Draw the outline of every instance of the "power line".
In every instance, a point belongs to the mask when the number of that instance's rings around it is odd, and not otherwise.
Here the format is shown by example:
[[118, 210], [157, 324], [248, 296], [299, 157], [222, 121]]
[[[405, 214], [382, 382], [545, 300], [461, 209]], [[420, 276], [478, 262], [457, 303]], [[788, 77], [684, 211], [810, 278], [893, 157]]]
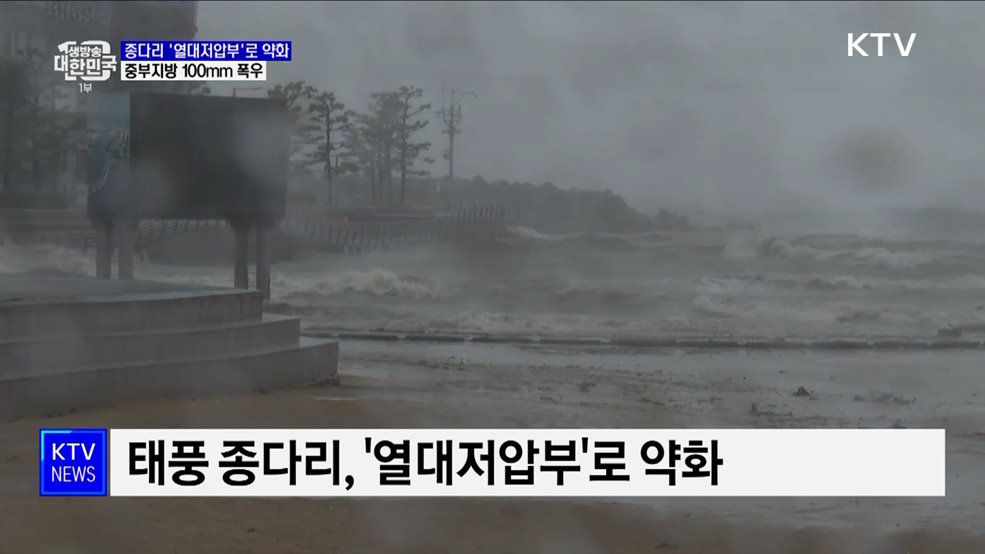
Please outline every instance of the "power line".
[[441, 133], [448, 135], [449, 139], [447, 152], [445, 150], [445, 157], [448, 161], [448, 180], [454, 179], [454, 136], [461, 133], [460, 126], [462, 115], [460, 100], [468, 95], [478, 99], [477, 94], [473, 92], [461, 91], [456, 91], [453, 89], [450, 96], [450, 106], [444, 106], [444, 99], [442, 109], [436, 113], [445, 126]]

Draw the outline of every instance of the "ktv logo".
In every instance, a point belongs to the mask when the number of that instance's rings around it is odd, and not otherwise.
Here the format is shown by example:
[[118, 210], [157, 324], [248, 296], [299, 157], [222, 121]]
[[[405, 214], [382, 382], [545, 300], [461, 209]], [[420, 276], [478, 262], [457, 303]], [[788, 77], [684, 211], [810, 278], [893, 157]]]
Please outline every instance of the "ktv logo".
[[884, 57], [884, 39], [893, 37], [899, 53], [900, 57], [908, 57], [913, 46], [917, 34], [911, 32], [905, 46], [903, 45], [901, 33], [870, 32], [857, 34], [852, 33], [848, 33], [848, 58], [857, 55], [864, 57], [870, 56], [863, 48], [863, 42], [867, 39], [874, 39], [877, 41], [876, 50], [876, 57]]
[[67, 41], [59, 44], [58, 49], [59, 53], [54, 56], [54, 70], [65, 74], [65, 81], [75, 81], [79, 78], [83, 81], [105, 81], [109, 79], [117, 68], [117, 57], [111, 54], [111, 46], [107, 41], [89, 40], [80, 43], [76, 41]]

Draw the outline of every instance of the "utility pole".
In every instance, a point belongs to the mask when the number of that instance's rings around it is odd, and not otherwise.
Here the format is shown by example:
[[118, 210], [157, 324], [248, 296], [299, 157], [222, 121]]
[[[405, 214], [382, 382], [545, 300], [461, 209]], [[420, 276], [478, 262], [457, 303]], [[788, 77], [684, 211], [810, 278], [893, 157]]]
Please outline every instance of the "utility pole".
[[437, 114], [445, 126], [441, 133], [448, 135], [449, 144], [448, 149], [444, 154], [448, 162], [448, 178], [450, 182], [454, 177], [454, 136], [460, 133], [460, 125], [462, 117], [462, 111], [459, 101], [466, 96], [471, 96], [477, 99], [477, 94], [473, 92], [465, 92], [452, 90], [451, 94], [450, 107], [443, 106]]

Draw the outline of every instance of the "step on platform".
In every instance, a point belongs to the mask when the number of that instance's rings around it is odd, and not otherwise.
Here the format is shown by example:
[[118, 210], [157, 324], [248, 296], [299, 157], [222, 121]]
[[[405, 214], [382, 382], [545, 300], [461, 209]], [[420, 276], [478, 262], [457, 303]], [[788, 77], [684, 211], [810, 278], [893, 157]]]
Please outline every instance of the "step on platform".
[[258, 291], [201, 287], [152, 282], [0, 275], [0, 418], [6, 419], [63, 412], [146, 398], [239, 393], [265, 388], [336, 380], [338, 343], [300, 337], [300, 319], [263, 313], [263, 299]]
[[85, 335], [103, 333], [124, 332], [239, 322], [259, 319], [262, 313], [263, 299], [259, 291], [228, 289], [150, 282], [51, 277], [0, 276], [0, 340], [29, 337]]

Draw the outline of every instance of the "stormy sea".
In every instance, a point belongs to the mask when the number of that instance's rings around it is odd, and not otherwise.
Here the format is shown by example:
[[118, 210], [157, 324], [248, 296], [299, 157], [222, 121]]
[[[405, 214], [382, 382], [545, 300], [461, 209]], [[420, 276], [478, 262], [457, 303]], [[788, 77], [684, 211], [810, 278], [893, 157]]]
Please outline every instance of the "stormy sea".
[[[307, 332], [380, 331], [602, 338], [623, 336], [934, 337], [942, 326], [985, 322], [985, 242], [972, 233], [917, 233], [769, 232], [727, 227], [628, 234], [598, 233], [547, 234], [516, 225], [499, 238], [482, 242], [426, 244], [351, 256], [309, 251], [273, 266], [271, 311], [300, 316]], [[400, 415], [403, 424], [435, 427], [437, 414], [462, 412], [457, 424], [484, 426], [679, 428], [947, 428], [948, 492], [946, 498], [894, 499], [785, 498], [739, 499], [644, 499], [637, 503], [667, 513], [709, 514], [745, 522], [796, 526], [815, 525], [881, 532], [920, 527], [945, 536], [952, 529], [980, 532], [985, 464], [980, 349], [831, 351], [703, 349], [668, 350], [635, 347], [341, 340], [340, 374], [344, 388], [287, 393], [292, 409], [357, 402], [373, 415], [405, 402], [418, 402], [426, 416]], [[80, 252], [49, 247], [7, 247], [0, 252], [0, 271], [53, 275], [94, 275], [94, 261]], [[233, 269], [222, 260], [214, 266], [184, 266], [137, 262], [137, 279], [229, 287]]]
[[[941, 326], [985, 322], [985, 242], [972, 237], [922, 238], [836, 233], [766, 233], [750, 230], [653, 231], [635, 234], [589, 233], [550, 235], [516, 225], [499, 239], [458, 244], [425, 244], [352, 256], [307, 251], [273, 267], [270, 311], [301, 316], [307, 330], [329, 330], [485, 333], [591, 337], [634, 336], [762, 336], [773, 337], [934, 335]], [[50, 274], [94, 274], [93, 261], [77, 252], [46, 247], [4, 247], [0, 270]], [[229, 287], [232, 273], [228, 264], [189, 267], [138, 262], [136, 278]]]

